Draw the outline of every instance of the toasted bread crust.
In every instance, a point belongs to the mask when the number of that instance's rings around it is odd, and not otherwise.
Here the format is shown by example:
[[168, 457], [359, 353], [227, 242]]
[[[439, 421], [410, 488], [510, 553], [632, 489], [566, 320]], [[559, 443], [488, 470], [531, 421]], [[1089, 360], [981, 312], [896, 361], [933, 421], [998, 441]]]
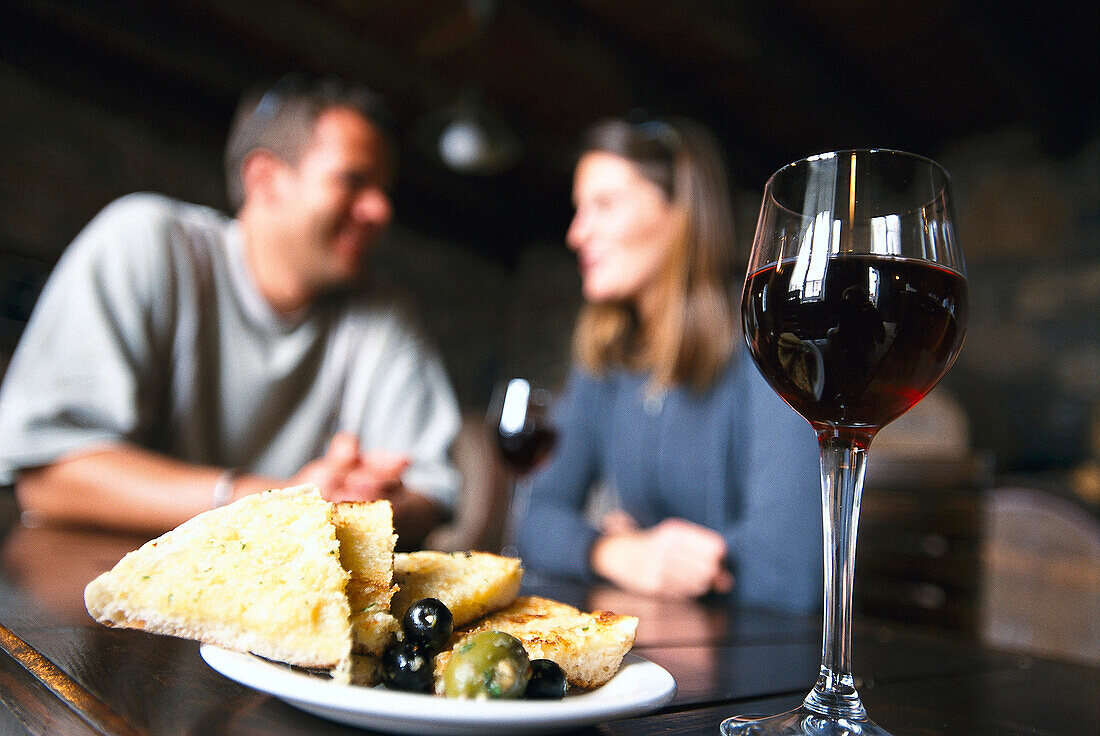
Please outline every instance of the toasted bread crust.
[[392, 507], [387, 501], [370, 503], [344, 502], [333, 504], [333, 519], [340, 544], [341, 564], [350, 574], [347, 592], [351, 613], [354, 652], [361, 654], [381, 655], [400, 629], [397, 620], [388, 612], [392, 598], [397, 589], [393, 582], [393, 556], [397, 538], [393, 532]]

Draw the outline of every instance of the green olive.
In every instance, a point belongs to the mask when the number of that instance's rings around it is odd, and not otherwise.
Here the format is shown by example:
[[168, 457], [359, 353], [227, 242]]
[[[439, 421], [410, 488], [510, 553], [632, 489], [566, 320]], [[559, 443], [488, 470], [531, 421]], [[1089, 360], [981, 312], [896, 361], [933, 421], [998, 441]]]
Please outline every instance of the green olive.
[[449, 697], [473, 699], [490, 699], [519, 698], [523, 696], [530, 677], [531, 667], [529, 657], [518, 639], [508, 634], [495, 631], [483, 631], [472, 635], [456, 647], [443, 673], [445, 694]]

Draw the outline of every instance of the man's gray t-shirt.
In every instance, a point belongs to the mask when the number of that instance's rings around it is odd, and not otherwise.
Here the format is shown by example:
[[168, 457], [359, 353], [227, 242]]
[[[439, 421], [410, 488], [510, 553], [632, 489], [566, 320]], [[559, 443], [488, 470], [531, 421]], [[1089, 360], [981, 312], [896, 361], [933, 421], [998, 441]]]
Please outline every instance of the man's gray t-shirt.
[[368, 291], [328, 295], [291, 320], [274, 311], [258, 291], [247, 269], [239, 224], [221, 212], [151, 194], [135, 194], [112, 203], [87, 226], [61, 258], [42, 293], [10, 365], [0, 396], [0, 483], [12, 484], [18, 471], [103, 445], [130, 443], [192, 463], [242, 469], [286, 479], [323, 453], [336, 430], [356, 433], [364, 449], [387, 449], [409, 453], [413, 464], [404, 476], [406, 485], [452, 508], [460, 480], [447, 455], [460, 423], [457, 405], [442, 363], [390, 300]]

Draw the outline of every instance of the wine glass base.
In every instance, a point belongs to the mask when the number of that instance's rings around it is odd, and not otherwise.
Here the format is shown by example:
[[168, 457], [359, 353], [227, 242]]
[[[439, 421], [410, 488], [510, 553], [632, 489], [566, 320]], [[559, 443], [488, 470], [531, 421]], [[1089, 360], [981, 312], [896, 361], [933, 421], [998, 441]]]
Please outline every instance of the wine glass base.
[[889, 733], [869, 720], [837, 719], [826, 717], [809, 710], [803, 706], [788, 712], [770, 716], [738, 716], [727, 719], [720, 726], [721, 736], [890, 736]]

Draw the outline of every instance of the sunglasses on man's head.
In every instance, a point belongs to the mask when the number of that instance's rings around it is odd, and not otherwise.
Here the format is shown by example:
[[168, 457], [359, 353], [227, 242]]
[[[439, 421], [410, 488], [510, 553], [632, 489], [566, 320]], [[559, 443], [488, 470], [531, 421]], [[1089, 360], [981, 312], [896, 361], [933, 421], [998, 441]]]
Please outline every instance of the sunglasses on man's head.
[[350, 106], [361, 111], [385, 130], [393, 132], [393, 117], [383, 97], [378, 93], [362, 85], [349, 85], [334, 75], [317, 78], [298, 73], [290, 73], [281, 78], [263, 94], [251, 115], [260, 119], [273, 117], [289, 100], [310, 100], [325, 104], [337, 104]]

